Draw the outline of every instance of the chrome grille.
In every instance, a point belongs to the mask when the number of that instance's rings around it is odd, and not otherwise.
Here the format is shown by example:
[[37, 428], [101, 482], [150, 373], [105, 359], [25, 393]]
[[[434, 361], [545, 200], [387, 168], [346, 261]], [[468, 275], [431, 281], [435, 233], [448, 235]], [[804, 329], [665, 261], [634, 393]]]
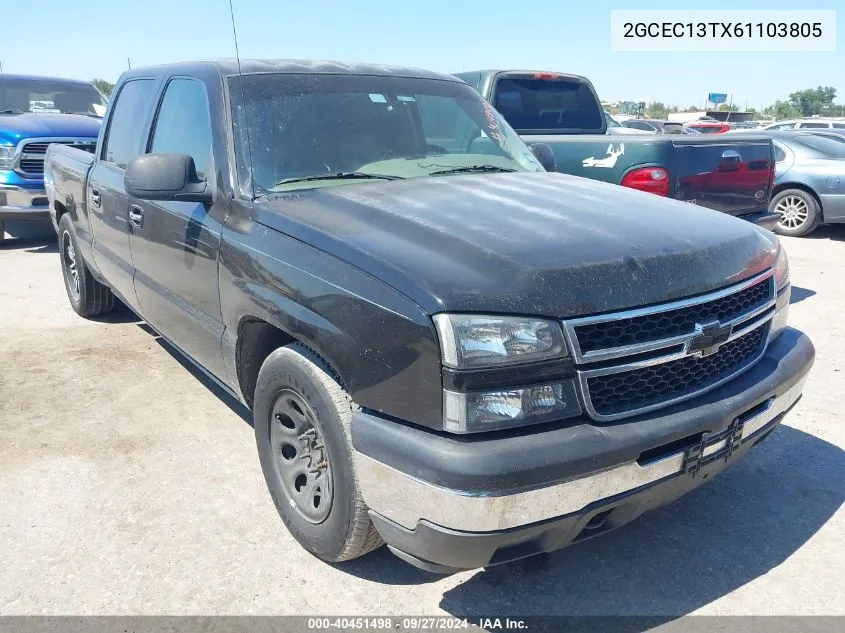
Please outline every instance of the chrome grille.
[[751, 332], [724, 345], [714, 354], [704, 357], [689, 356], [682, 359], [618, 373], [602, 375], [587, 379], [587, 388], [594, 411], [603, 416], [610, 416], [638, 409], [698, 392], [721, 381], [724, 377], [733, 375], [755, 361], [762, 353], [768, 336], [769, 324], [765, 322]]
[[763, 356], [768, 338], [769, 323], [774, 313], [775, 283], [772, 271], [767, 271], [745, 281], [708, 294], [645, 308], [565, 321], [563, 325], [574, 357], [586, 410], [596, 420], [613, 420], [652, 410], [687, 399], [713, 388], [746, 370]]
[[45, 155], [49, 144], [59, 144], [68, 145], [92, 153], [96, 152], [96, 138], [75, 138], [55, 139], [34, 139], [21, 141], [17, 148], [16, 172], [25, 177], [43, 177]]
[[772, 290], [769, 284], [759, 283], [742, 290], [706, 303], [691, 305], [675, 309], [618, 320], [584, 324], [575, 328], [582, 353], [608, 348], [619, 347], [693, 333], [697, 324], [715, 320], [725, 322], [735, 319], [764, 305], [771, 300]]

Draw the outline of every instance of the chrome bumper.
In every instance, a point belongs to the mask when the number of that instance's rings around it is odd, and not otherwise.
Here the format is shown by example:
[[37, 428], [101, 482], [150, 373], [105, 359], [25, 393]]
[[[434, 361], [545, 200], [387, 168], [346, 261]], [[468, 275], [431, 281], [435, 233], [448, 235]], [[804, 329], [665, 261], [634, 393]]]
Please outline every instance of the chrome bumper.
[[46, 191], [42, 188], [36, 189], [23, 188], [11, 185], [0, 185], [0, 219], [45, 219], [49, 217], [49, 203]]
[[[355, 459], [363, 499], [371, 510], [412, 531], [422, 519], [446, 528], [469, 532], [485, 532], [514, 528], [581, 511], [590, 504], [646, 486], [679, 474], [685, 470], [686, 451], [677, 452], [643, 466], [633, 461], [599, 472], [546, 487], [502, 496], [486, 496], [482, 493], [471, 493], [439, 487], [416, 479], [357, 451]], [[806, 378], [806, 374], [782, 395], [772, 399], [743, 423], [741, 435], [743, 441], [765, 432], [765, 428], [794, 404], [800, 398]], [[704, 448], [703, 457], [721, 451], [730, 440], [726, 439]]]

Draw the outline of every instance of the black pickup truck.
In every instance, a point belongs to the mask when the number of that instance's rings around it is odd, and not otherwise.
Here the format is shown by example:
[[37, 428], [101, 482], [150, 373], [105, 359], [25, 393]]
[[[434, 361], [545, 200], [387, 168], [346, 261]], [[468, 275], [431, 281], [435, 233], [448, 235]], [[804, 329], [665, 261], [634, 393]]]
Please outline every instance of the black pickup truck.
[[[528, 145], [539, 142], [550, 145], [553, 161], [545, 165], [548, 169], [637, 189], [699, 205], [737, 216], [772, 230], [780, 215], [769, 212], [768, 205], [775, 179], [774, 145], [759, 136], [656, 135], [652, 134], [607, 136], [607, 120], [594, 88], [587, 78], [575, 75], [531, 70], [487, 70], [455, 73], [491, 102]], [[459, 139], [479, 152], [490, 145], [485, 136]]]
[[[217, 61], [134, 69], [120, 77], [94, 154], [52, 144], [45, 155], [50, 207], [58, 232], [61, 268], [72, 308], [83, 317], [108, 312], [120, 300], [253, 412], [258, 453], [272, 500], [294, 537], [324, 561], [342, 561], [365, 554], [386, 542], [398, 556], [422, 568], [442, 572], [496, 564], [556, 549], [614, 528], [694, 488], [736, 461], [771, 432], [799, 398], [815, 352], [807, 336], [785, 325], [791, 290], [786, 255], [773, 234], [727, 215], [613, 185], [543, 171], [533, 153], [490, 105], [459, 79], [417, 70], [323, 62], [243, 62]], [[447, 134], [465, 125], [492, 139], [499, 151], [477, 154], [453, 146]]]

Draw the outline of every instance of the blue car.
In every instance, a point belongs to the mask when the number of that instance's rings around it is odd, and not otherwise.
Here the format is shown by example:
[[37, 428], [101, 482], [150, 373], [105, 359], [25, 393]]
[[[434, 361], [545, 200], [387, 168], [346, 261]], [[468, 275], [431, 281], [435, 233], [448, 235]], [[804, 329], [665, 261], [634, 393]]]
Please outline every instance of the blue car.
[[44, 157], [49, 143], [60, 143], [94, 151], [107, 101], [93, 84], [79, 81], [20, 75], [0, 74], [0, 242], [4, 236], [6, 222], [17, 220], [36, 220], [50, 223], [50, 218], [44, 180]]

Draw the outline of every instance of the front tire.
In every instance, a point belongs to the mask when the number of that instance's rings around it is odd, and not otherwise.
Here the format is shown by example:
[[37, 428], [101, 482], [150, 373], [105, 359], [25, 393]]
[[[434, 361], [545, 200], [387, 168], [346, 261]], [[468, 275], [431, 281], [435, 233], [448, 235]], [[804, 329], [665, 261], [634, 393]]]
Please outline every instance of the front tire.
[[801, 189], [787, 189], [780, 192], [770, 201], [770, 212], [778, 213], [780, 217], [775, 227], [775, 232], [782, 235], [797, 237], [807, 235], [817, 228], [821, 221], [821, 212], [816, 198], [808, 192]]
[[116, 298], [109, 288], [93, 278], [78, 248], [78, 243], [70, 216], [66, 213], [60, 219], [58, 232], [59, 252], [63, 276], [67, 293], [71, 306], [78, 315], [84, 317], [89, 317], [107, 313], [113, 310], [116, 304]]
[[368, 509], [362, 498], [354, 464], [350, 427], [354, 404], [325, 360], [303, 345], [294, 343], [273, 351], [264, 362], [259, 372], [253, 407], [255, 436], [261, 465], [270, 494], [285, 525], [296, 540], [308, 551], [324, 561], [337, 562], [361, 557], [384, 544], [368, 517]]

